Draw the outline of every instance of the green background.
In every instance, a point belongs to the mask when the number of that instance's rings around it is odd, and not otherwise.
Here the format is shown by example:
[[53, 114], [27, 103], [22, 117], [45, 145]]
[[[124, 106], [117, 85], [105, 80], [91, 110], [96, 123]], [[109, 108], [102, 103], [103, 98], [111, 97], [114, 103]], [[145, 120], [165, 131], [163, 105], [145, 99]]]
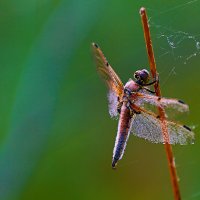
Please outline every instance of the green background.
[[0, 5], [0, 148], [0, 200], [53, 200], [96, 199], [94, 200], [109, 199], [159, 199], [168, 200], [173, 198], [164, 146], [160, 144], [155, 145], [141, 139], [131, 136], [123, 159], [119, 162], [117, 170], [111, 170], [112, 153], [118, 121], [110, 119], [107, 107], [106, 88], [96, 72], [95, 65], [92, 59], [90, 45], [93, 41], [98, 43], [111, 64], [122, 79], [124, 83], [132, 76], [135, 70], [142, 68], [149, 68], [139, 12], [141, 6], [146, 7], [150, 21], [151, 32], [160, 79], [163, 96], [181, 98], [190, 105], [190, 113], [175, 118], [191, 126], [195, 125], [196, 141], [194, 145], [173, 147], [180, 184], [183, 199], [200, 199], [200, 150], [199, 133], [200, 87], [199, 79], [200, 69], [200, 47], [198, 41], [200, 41], [200, 1], [138, 1], [140, 2], [112, 0], [110, 1], [84, 0], [17, 0], [1, 0]]

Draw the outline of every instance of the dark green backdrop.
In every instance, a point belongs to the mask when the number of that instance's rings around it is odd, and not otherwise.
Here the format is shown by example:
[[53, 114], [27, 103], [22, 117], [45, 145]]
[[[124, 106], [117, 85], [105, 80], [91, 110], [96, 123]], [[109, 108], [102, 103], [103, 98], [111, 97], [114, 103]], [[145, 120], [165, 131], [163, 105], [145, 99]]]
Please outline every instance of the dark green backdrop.
[[3, 0], [0, 3], [0, 133], [0, 200], [7, 200], [76, 200], [139, 199], [144, 200], [149, 199], [168, 200], [173, 198], [165, 152], [162, 144], [158, 145], [152, 144], [133, 136], [130, 137], [124, 158], [119, 163], [117, 171], [111, 169], [112, 152], [117, 128], [117, 121], [110, 119], [107, 109], [106, 88], [97, 74], [91, 55], [90, 45], [93, 41], [99, 44], [113, 67], [125, 83], [138, 68], [148, 68], [148, 63], [139, 12], [140, 6], [145, 6], [148, 13], [158, 70], [160, 75], [163, 96], [176, 97], [185, 100], [190, 106], [190, 113], [176, 118], [191, 126], [195, 126], [196, 140], [195, 145], [183, 146], [174, 146], [174, 151], [183, 199], [188, 199], [196, 200], [200, 199], [200, 151], [199, 132], [200, 86], [199, 82], [200, 66], [200, 36], [200, 4], [199, 0], [189, 1], [141, 1], [137, 1], [101, 0], [28, 0], [9, 1]]

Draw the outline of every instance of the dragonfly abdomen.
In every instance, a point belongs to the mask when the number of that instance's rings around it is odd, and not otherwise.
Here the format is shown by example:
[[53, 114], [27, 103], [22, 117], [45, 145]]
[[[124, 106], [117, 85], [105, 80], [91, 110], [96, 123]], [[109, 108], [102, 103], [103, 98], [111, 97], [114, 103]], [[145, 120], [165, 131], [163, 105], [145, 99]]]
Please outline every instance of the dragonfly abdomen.
[[132, 120], [132, 116], [131, 116], [129, 108], [128, 109], [125, 102], [124, 102], [121, 109], [120, 117], [118, 125], [118, 129], [116, 138], [115, 142], [115, 146], [113, 152], [113, 158], [112, 165], [113, 169], [115, 167], [117, 162], [121, 159], [124, 153], [125, 147], [126, 149], [126, 144], [130, 133], [130, 129]]

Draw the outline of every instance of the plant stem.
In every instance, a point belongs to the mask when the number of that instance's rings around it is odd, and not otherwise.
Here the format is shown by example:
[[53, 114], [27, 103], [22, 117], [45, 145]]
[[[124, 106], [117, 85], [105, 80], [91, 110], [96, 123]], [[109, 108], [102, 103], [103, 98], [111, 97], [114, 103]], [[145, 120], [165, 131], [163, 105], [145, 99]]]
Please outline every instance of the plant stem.
[[[168, 164], [170, 172], [171, 180], [173, 189], [174, 197], [175, 200], [181, 200], [181, 196], [179, 188], [178, 180], [174, 158], [171, 145], [170, 144], [170, 140], [167, 127], [165, 111], [162, 107], [158, 107], [158, 111], [160, 116], [161, 123], [161, 127], [163, 135], [167, 157]], [[150, 65], [150, 69], [152, 76], [154, 79], [157, 78], [157, 73], [155, 60], [152, 43], [151, 40], [149, 27], [148, 22], [148, 20], [145, 8], [141, 8], [140, 11], [142, 22], [144, 34], [146, 45], [147, 52]], [[159, 82], [157, 82], [154, 84], [154, 88], [157, 96], [161, 97], [161, 92]]]

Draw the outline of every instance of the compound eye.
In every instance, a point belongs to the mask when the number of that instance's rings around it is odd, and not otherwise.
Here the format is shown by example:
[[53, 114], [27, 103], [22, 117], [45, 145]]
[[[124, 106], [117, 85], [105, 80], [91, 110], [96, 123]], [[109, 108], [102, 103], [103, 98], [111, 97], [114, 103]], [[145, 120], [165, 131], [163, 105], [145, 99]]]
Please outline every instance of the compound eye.
[[138, 75], [134, 74], [134, 78], [137, 79], [138, 79]]
[[142, 72], [147, 74], [148, 76], [149, 74], [148, 70], [144, 69], [140, 71], [142, 71]]
[[136, 73], [135, 71], [134, 76], [134, 78], [138, 80], [140, 78], [137, 71]]
[[150, 77], [149, 73], [146, 69], [142, 69], [144, 70], [141, 70], [140, 77], [141, 75], [141, 78], [145, 84], [146, 83], [149, 81]]

